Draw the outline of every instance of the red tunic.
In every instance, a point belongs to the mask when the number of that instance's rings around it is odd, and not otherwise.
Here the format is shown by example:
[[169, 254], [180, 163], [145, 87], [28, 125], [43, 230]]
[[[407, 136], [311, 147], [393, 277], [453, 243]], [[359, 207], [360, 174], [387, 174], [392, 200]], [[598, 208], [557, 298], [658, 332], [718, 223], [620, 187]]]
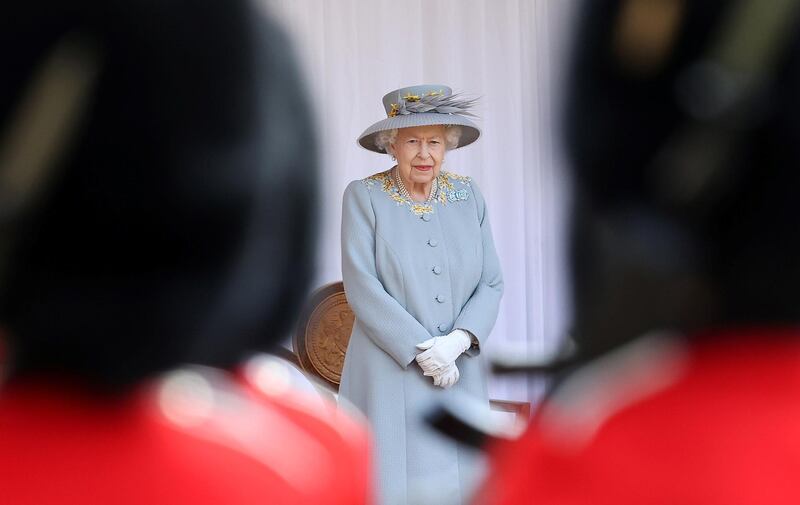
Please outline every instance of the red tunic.
[[0, 388], [0, 503], [17, 504], [243, 504], [370, 504], [369, 448], [366, 430], [331, 407], [326, 413], [289, 390], [277, 390], [268, 395], [221, 372], [182, 370], [114, 401], [53, 380], [16, 382]]
[[556, 394], [520, 440], [492, 448], [492, 474], [476, 503], [491, 504], [694, 505], [779, 505], [800, 504], [800, 330], [731, 331], [707, 335], [689, 347], [671, 346], [667, 352], [644, 353], [632, 360], [610, 360], [566, 384], [560, 391], [570, 389], [569, 398]]

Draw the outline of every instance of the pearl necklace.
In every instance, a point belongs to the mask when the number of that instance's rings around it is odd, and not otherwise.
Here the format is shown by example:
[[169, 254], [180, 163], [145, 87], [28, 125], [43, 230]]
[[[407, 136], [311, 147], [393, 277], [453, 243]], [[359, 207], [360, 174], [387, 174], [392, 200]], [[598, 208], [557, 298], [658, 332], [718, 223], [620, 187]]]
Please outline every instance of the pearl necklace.
[[[404, 197], [414, 202], [415, 202], [406, 188], [399, 174], [399, 169], [395, 166], [395, 181], [398, 188], [399, 193]], [[429, 203], [433, 201], [437, 193], [438, 189], [438, 177], [433, 179], [429, 196], [425, 203]]]

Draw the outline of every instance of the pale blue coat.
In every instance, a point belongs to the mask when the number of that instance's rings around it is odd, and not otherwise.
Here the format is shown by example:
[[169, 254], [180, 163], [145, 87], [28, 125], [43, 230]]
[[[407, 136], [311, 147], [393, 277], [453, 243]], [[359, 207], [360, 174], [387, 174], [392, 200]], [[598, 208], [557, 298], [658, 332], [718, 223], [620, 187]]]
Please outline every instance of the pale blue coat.
[[[339, 394], [364, 412], [374, 431], [378, 485], [381, 504], [396, 505], [419, 503], [464, 503], [480, 477], [477, 455], [430, 430], [422, 418], [432, 404], [450, 395], [467, 393], [488, 402], [485, 365], [479, 351], [495, 323], [503, 288], [502, 276], [492, 237], [485, 201], [473, 180], [443, 171], [438, 178], [440, 192], [431, 204], [416, 204], [400, 196], [389, 170], [349, 184], [343, 198], [342, 238], [343, 278], [347, 298], [356, 317], [345, 360]], [[432, 385], [432, 379], [424, 376], [415, 360], [417, 344], [435, 336], [448, 334], [454, 327], [468, 330], [480, 341], [456, 361], [462, 377], [454, 387], [446, 390]]]

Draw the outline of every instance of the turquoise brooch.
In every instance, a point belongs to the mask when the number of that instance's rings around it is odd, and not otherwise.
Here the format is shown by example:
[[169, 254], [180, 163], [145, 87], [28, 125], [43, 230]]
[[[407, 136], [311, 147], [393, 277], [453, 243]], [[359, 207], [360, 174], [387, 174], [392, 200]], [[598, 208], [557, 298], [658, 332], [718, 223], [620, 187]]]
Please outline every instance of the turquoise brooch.
[[469, 196], [469, 192], [465, 189], [461, 189], [454, 191], [448, 191], [447, 198], [449, 202], [463, 201], [467, 200]]

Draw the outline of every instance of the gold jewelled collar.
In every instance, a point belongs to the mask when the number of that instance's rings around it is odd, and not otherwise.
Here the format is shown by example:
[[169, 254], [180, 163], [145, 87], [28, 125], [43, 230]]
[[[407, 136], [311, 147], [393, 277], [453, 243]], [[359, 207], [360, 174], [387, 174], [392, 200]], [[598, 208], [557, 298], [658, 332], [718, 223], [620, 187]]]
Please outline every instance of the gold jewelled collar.
[[[442, 171], [434, 182], [435, 186], [428, 201], [424, 202], [417, 202], [410, 198], [407, 191], [403, 192], [394, 177], [395, 166], [393, 168], [383, 172], [375, 174], [361, 181], [369, 187], [378, 186], [385, 193], [399, 206], [405, 206], [415, 215], [419, 216], [434, 213], [434, 204], [438, 203], [442, 205], [467, 200], [470, 193], [466, 188], [470, 186], [471, 178], [450, 172]], [[467, 187], [458, 189], [454, 186], [454, 181], [460, 182]]]

